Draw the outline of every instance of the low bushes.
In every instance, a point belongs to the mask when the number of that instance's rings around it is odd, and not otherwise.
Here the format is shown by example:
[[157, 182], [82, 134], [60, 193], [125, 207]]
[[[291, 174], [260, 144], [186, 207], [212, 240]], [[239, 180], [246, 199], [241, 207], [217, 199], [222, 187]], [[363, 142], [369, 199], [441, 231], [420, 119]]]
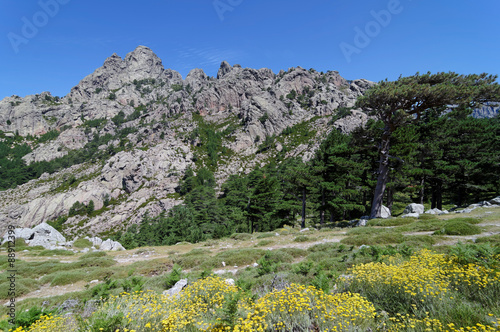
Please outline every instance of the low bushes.
[[481, 228], [477, 226], [469, 224], [470, 223], [460, 220], [453, 220], [446, 223], [444, 227], [434, 233], [434, 234], [439, 235], [472, 235], [481, 233]]

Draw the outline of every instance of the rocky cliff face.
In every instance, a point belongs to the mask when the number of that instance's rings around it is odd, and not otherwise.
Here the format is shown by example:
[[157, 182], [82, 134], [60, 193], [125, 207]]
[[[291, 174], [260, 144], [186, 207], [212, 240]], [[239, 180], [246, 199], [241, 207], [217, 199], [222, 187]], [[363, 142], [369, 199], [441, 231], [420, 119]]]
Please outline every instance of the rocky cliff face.
[[[75, 202], [87, 204], [92, 200], [97, 210], [111, 200], [112, 204], [93, 217], [72, 216], [68, 219], [66, 232], [93, 235], [122, 228], [129, 224], [138, 222], [144, 213], [157, 214], [182, 202], [176, 198], [175, 188], [187, 168], [200, 166], [199, 138], [192, 134], [199, 124], [199, 117], [218, 130], [228, 129], [229, 133], [222, 144], [233, 152], [227, 156], [221, 156], [222, 161], [216, 169], [216, 178], [219, 185], [231, 174], [245, 172], [272, 159], [272, 151], [280, 150], [286, 144], [289, 156], [301, 155], [305, 160], [310, 158], [319, 145], [320, 139], [335, 127], [347, 133], [367, 120], [366, 114], [355, 110], [333, 123], [332, 118], [341, 108], [352, 108], [357, 97], [374, 83], [364, 80], [347, 81], [334, 71], [323, 73], [298, 67], [274, 74], [270, 69], [254, 69], [222, 63], [216, 78], [207, 76], [201, 69], [193, 69], [184, 80], [179, 73], [163, 67], [161, 60], [147, 47], [140, 46], [123, 59], [115, 54], [105, 60], [104, 65], [85, 78], [66, 96], [58, 98], [47, 92], [23, 98], [13, 96], [0, 100], [0, 131], [26, 136], [43, 134], [53, 130], [61, 132], [56, 139], [34, 145], [34, 150], [22, 158], [28, 163], [53, 160], [96, 141], [98, 137], [111, 137], [99, 147], [99, 151], [126, 145], [120, 152], [98, 164], [83, 163], [50, 175], [46, 174], [14, 189], [0, 192], [0, 234], [9, 223], [21, 227], [29, 227], [66, 215]], [[315, 136], [307, 142], [292, 142], [289, 137], [275, 143], [272, 150], [257, 154], [259, 146], [266, 137], [280, 137], [284, 129], [298, 124], [305, 124], [313, 130]], [[74, 181], [68, 186], [68, 179], [71, 175]]]
[[500, 104], [496, 103], [487, 103], [487, 104], [479, 108], [473, 110], [472, 116], [476, 118], [492, 118], [496, 116], [500, 113]]

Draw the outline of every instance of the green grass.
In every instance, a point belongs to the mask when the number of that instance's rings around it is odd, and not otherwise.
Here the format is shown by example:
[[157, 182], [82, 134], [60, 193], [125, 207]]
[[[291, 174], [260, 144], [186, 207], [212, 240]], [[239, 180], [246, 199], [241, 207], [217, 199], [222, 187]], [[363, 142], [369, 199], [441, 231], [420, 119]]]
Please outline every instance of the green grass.
[[385, 227], [400, 226], [409, 224], [413, 223], [417, 219], [413, 218], [391, 218], [387, 219], [373, 219], [368, 221], [367, 224], [369, 226], [378, 226]]
[[93, 252], [89, 252], [79, 257], [79, 260], [83, 260], [87, 259], [92, 258], [106, 257], [107, 256], [106, 252], [102, 251], [95, 251]]
[[78, 239], [73, 243], [73, 247], [82, 249], [83, 248], [91, 248], [92, 246], [92, 242], [87, 239], [81, 238], [82, 239]]
[[300, 236], [295, 237], [293, 241], [296, 242], [304, 242], [313, 241], [316, 239], [307, 236], [305, 235], [298, 235]]
[[[36, 290], [40, 287], [40, 282], [31, 278], [19, 277], [19, 275], [16, 275], [15, 284], [15, 292], [17, 297], [24, 295]], [[9, 294], [10, 285], [10, 281], [6, 278], [9, 276], [6, 272], [0, 275], [1, 279], [0, 286], [0, 299], [6, 299], [10, 298]]]
[[214, 257], [215, 261], [220, 261], [218, 262], [225, 261], [226, 265], [233, 266], [238, 266], [247, 265], [251, 264], [255, 262], [264, 255], [265, 251], [261, 249], [252, 249], [245, 248], [239, 249], [229, 250], [219, 253]]
[[393, 244], [398, 244], [404, 242], [404, 236], [400, 232], [396, 232], [387, 230], [386, 232], [381, 233], [381, 232], [353, 235], [347, 237], [339, 241], [344, 244], [351, 245], [359, 246], [364, 245], [370, 245]]
[[269, 232], [267, 233], [263, 233], [256, 236], [257, 239], [261, 239], [265, 238], [274, 237], [276, 236], [275, 233]]
[[235, 240], [242, 241], [250, 240], [252, 237], [252, 235], [247, 233], [235, 233], [231, 235], [230, 238]]
[[50, 283], [50, 286], [60, 286], [65, 285], [72, 284], [85, 279], [88, 278], [88, 274], [84, 270], [80, 269], [75, 271], [63, 271], [55, 273], [45, 276], [41, 279], [41, 283], [44, 284]]
[[32, 253], [32, 255], [41, 256], [70, 256], [74, 255], [74, 252], [68, 250], [60, 249], [55, 249], [53, 250], [44, 250], [38, 253]]
[[270, 240], [263, 240], [259, 241], [256, 245], [257, 247], [268, 246], [274, 244], [274, 241]]
[[[61, 286], [97, 279], [101, 282], [110, 278], [119, 285], [111, 291], [115, 295], [123, 291], [121, 283], [133, 276], [143, 276], [145, 281], [143, 288], [159, 292], [164, 291], [166, 278], [176, 262], [182, 269], [182, 277], [192, 281], [208, 275], [215, 269], [222, 269], [222, 261], [229, 268], [240, 267], [235, 276], [228, 274], [223, 277], [234, 278], [237, 284], [257, 297], [264, 294], [274, 287], [294, 282], [329, 289], [338, 283], [338, 275], [348, 274], [352, 266], [363, 263], [385, 261], [388, 256], [400, 255], [404, 261], [408, 252], [415, 252], [420, 248], [429, 248], [451, 256], [447, 246], [433, 246], [448, 238], [438, 235], [403, 235], [408, 232], [433, 232], [445, 235], [452, 234], [469, 235], [471, 228], [476, 233], [480, 228], [475, 225], [487, 218], [423, 215], [418, 218], [395, 218], [370, 220], [367, 227], [346, 228], [346, 237], [340, 242], [328, 242], [316, 244], [306, 249], [300, 249], [298, 242], [309, 241], [339, 236], [330, 229], [299, 234], [297, 229], [285, 228], [273, 232], [249, 234], [233, 234], [230, 239], [210, 240], [198, 244], [154, 249], [158, 253], [167, 254], [171, 256], [118, 266], [111, 256], [103, 252], [91, 252], [81, 255], [74, 262], [64, 263], [52, 258], [44, 262], [18, 260], [15, 265], [18, 270], [17, 296], [38, 290], [42, 285]], [[482, 322], [487, 310], [497, 317], [500, 313], [500, 306], [494, 303], [499, 290], [493, 290], [477, 295], [473, 292], [452, 293], [459, 301], [441, 304], [434, 316], [446, 322], [458, 322], [469, 326], [473, 322]], [[494, 252], [500, 243], [500, 234], [477, 238], [477, 249], [472, 250], [473, 243], [467, 243], [464, 248], [453, 251], [466, 263], [473, 258], [483, 263], [485, 252]], [[78, 298], [84, 301], [91, 298], [90, 290], [46, 299], [29, 299], [18, 304], [19, 311], [49, 300], [49, 308], [56, 306], [67, 298]], [[25, 256], [43, 256], [62, 255], [63, 251], [37, 250]], [[0, 274], [0, 298], [5, 297], [8, 286], [5, 274]], [[296, 247], [275, 249], [267, 251], [257, 247], [288, 245], [295, 243]], [[6, 269], [7, 256], [0, 254], [0, 269]], [[392, 299], [376, 299], [385, 305]], [[136, 255], [153, 249], [140, 248]], [[493, 258], [487, 258], [488, 263], [495, 264]], [[387, 297], [387, 293], [380, 291], [381, 297]], [[234, 247], [230, 249], [224, 248], [227, 243]], [[260, 264], [255, 268], [250, 265], [255, 262]], [[283, 236], [275, 237], [275, 232], [279, 232]], [[369, 247], [357, 248], [363, 244]], [[384, 310], [381, 303], [378, 310]], [[72, 252], [64, 251], [66, 255]]]
[[436, 231], [434, 234], [439, 235], [473, 235], [481, 233], [481, 228], [477, 226], [468, 223], [461, 220], [451, 220], [444, 225], [444, 227]]
[[496, 245], [500, 245], [500, 234], [496, 234], [494, 235], [482, 237], [477, 238], [475, 242], [478, 243], [490, 243]]
[[443, 220], [435, 219], [428, 219], [426, 220], [418, 220], [413, 222], [413, 223], [403, 226], [398, 229], [402, 231], [403, 232], [419, 232], [432, 231], [436, 231], [443, 228], [447, 222]]
[[284, 252], [295, 258], [305, 257], [307, 255], [307, 251], [303, 249], [297, 248], [293, 248], [284, 248], [276, 249], [275, 251], [279, 252], [280, 251]]

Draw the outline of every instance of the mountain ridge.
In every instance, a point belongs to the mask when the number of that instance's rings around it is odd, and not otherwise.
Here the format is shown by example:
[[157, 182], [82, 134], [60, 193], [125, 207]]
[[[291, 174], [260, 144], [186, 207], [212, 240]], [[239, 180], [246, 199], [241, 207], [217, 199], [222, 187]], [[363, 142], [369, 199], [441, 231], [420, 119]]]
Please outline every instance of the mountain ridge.
[[[298, 67], [274, 74], [270, 69], [253, 69], [222, 62], [217, 77], [209, 77], [200, 69], [192, 69], [184, 80], [176, 71], [164, 68], [161, 60], [148, 47], [140, 46], [122, 58], [115, 54], [106, 59], [101, 67], [85, 77], [62, 98], [52, 96], [49, 92], [23, 97], [8, 97], [0, 101], [0, 130], [7, 136], [19, 135], [21, 141], [33, 149], [22, 157], [27, 164], [66, 162], [83, 150], [102, 157], [98, 162], [74, 162], [54, 173], [47, 173], [15, 188], [0, 192], [0, 230], [9, 224], [25, 228], [66, 216], [76, 202], [87, 204], [92, 200], [100, 213], [92, 216], [70, 216], [66, 222], [65, 233], [93, 235], [114, 231], [139, 222], [146, 212], [155, 215], [181, 203], [175, 190], [186, 169], [200, 167], [210, 163], [199, 134], [203, 127], [225, 135], [219, 138], [220, 149], [214, 171], [219, 187], [230, 174], [245, 173], [272, 160], [274, 153], [286, 149], [287, 156], [300, 156], [305, 160], [310, 159], [321, 140], [334, 126], [347, 133], [366, 121], [369, 116], [358, 110], [351, 110], [357, 97], [375, 83], [362, 79], [348, 82], [335, 71], [323, 73]], [[283, 137], [283, 130], [296, 126], [314, 134], [306, 139]], [[52, 134], [54, 138], [40, 143], [35, 136]], [[260, 152], [259, 145], [272, 141], [272, 148]], [[109, 199], [114, 203], [104, 208]], [[338, 110], [343, 110], [342, 116], [337, 116]]]

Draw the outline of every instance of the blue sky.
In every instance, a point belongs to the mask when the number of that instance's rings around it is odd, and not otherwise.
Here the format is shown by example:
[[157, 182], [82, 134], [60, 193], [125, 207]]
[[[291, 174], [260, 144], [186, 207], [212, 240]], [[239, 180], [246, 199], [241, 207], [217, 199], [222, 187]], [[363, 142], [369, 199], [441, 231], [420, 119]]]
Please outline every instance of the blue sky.
[[468, 1], [432, 0], [311, 0], [305, 1], [283, 0], [99, 0], [1, 0], [0, 5], [0, 99], [6, 96], [34, 94], [49, 90], [53, 95], [63, 96], [84, 77], [102, 65], [105, 59], [115, 52], [122, 57], [139, 45], [149, 46], [163, 61], [164, 67], [179, 71], [184, 78], [192, 68], [203, 68], [208, 75], [215, 76], [222, 60], [253, 68], [269, 67], [276, 73], [281, 69], [299, 66], [320, 71], [336, 70], [347, 79], [365, 78], [374, 81], [422, 72], [455, 71], [464, 74], [486, 72], [500, 75], [500, 26], [498, 22], [500, 4], [498, 0]]

